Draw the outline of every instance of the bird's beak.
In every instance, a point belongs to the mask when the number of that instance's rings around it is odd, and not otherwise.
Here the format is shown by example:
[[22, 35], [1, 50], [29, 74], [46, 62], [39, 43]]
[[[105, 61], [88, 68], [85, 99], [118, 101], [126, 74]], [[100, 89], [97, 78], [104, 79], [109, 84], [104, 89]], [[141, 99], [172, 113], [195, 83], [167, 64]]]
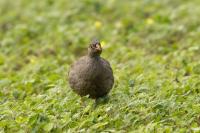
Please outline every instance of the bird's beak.
[[99, 52], [100, 51], [102, 50], [101, 46], [102, 45], [98, 44], [97, 43], [96, 48]]

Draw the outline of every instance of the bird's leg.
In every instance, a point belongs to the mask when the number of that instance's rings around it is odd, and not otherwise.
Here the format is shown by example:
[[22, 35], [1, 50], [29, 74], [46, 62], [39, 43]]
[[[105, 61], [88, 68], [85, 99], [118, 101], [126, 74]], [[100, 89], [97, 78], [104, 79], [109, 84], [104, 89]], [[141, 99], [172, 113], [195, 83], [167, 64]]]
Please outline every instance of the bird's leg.
[[93, 105], [94, 110], [98, 105], [97, 99], [96, 98]]
[[82, 96], [81, 99], [81, 106], [86, 107], [85, 100]]

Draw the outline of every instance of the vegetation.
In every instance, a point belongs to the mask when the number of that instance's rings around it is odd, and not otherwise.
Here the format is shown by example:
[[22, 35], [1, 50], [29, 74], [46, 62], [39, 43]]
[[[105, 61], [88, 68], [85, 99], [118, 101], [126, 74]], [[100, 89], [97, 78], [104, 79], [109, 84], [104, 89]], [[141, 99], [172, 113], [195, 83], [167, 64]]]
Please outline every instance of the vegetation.
[[[126, 132], [200, 132], [200, 25], [200, 0], [125, 0], [121, 1], [113, 0], [102, 1], [98, 0], [72, 0], [59, 0], [55, 1], [51, 0], [36, 0], [32, 1], [22, 0], [0, 0], [0, 132], [21, 132], [70, 132]], [[114, 71], [115, 79], [115, 85], [109, 96], [109, 102], [102, 101], [94, 108], [94, 101], [86, 97], [83, 102], [69, 87], [67, 79], [67, 74], [71, 63], [87, 52], [87, 47], [90, 41], [94, 37], [100, 38], [104, 49], [102, 56], [110, 61]]]

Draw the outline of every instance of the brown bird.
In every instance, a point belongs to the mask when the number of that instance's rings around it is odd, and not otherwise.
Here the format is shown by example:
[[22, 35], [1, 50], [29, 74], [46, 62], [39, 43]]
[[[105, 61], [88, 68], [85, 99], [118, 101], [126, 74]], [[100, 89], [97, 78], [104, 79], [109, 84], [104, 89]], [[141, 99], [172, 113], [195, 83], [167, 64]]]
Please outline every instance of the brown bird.
[[100, 56], [102, 52], [102, 48], [100, 42], [96, 40], [89, 45], [88, 49], [88, 53], [87, 55], [82, 57], [73, 64], [70, 69], [69, 74], [69, 82], [70, 86], [78, 95], [83, 96], [89, 95], [89, 97], [95, 99], [106, 96], [112, 88], [114, 83], [114, 78], [112, 69], [108, 61], [101, 57]]

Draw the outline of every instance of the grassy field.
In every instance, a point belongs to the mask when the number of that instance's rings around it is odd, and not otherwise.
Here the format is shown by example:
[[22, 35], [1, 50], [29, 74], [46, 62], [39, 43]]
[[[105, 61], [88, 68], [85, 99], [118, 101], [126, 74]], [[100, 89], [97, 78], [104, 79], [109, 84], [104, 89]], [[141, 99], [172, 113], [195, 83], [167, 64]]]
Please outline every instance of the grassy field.
[[[179, 133], [190, 132], [200, 132], [200, 15], [200, 0], [194, 0], [120, 0], [109, 0], [105, 1], [99, 0], [84, 0], [80, 1], [76, 0], [34, 0], [30, 1], [26, 0], [0, 0], [0, 132], [10, 133], [17, 132], [24, 133], [31, 132], [35, 133], [54, 132], [103, 132], [116, 133], [137, 132], [153, 133], [162, 132], [168, 133], [175, 132]], [[115, 84], [109, 96], [110, 98], [107, 103], [102, 102], [94, 109], [94, 101], [86, 97], [84, 99], [85, 106], [81, 101], [81, 98], [74, 93], [69, 87], [67, 74], [71, 63], [83, 55], [87, 53], [87, 47], [93, 37], [99, 38], [103, 45], [104, 50], [102, 56], [110, 61], [114, 72], [115, 80]]]

